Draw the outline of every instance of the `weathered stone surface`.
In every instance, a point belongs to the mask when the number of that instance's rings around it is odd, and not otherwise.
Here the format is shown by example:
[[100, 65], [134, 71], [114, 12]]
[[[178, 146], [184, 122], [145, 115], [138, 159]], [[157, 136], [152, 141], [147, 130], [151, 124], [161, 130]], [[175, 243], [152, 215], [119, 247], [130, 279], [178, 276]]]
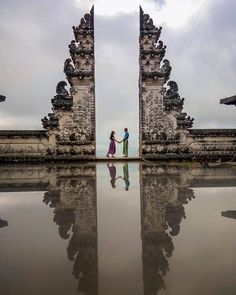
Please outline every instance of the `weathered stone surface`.
[[167, 154], [178, 157], [180, 152], [184, 154], [188, 153], [188, 148], [180, 143], [181, 133], [187, 131], [192, 125], [193, 118], [186, 117], [185, 113], [182, 113], [184, 99], [179, 96], [177, 83], [173, 81], [169, 81], [166, 85], [170, 88], [166, 91], [164, 84], [168, 81], [172, 68], [168, 59], [164, 59], [162, 64], [161, 64], [166, 52], [166, 47], [159, 38], [161, 33], [161, 28], [154, 26], [153, 22], [149, 15], [143, 13], [141, 6], [140, 8], [140, 37], [139, 41], [140, 47], [140, 69], [139, 86], [140, 108], [140, 152], [141, 156], [153, 155], [154, 157], [158, 154], [163, 156]]
[[19, 158], [23, 158], [38, 157], [44, 155], [48, 146], [48, 139], [45, 131], [31, 130], [0, 130], [0, 158], [6, 158], [12, 157], [16, 159]]

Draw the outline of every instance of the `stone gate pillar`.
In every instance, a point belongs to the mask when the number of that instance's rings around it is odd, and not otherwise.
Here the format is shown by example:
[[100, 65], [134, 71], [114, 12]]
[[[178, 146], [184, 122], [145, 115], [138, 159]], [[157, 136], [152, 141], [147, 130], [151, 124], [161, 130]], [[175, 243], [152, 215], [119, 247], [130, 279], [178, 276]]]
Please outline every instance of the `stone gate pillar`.
[[82, 157], [95, 157], [95, 80], [94, 73], [95, 69], [94, 58], [94, 6], [89, 13], [85, 14], [81, 20], [79, 26], [73, 26], [74, 38], [69, 45], [70, 58], [66, 58], [64, 65], [64, 72], [71, 87], [68, 92], [65, 88], [67, 83], [64, 81], [59, 82], [56, 89], [57, 94], [52, 100], [52, 113], [42, 119], [43, 126], [48, 132], [49, 141], [48, 154], [59, 155]]
[[193, 120], [187, 114], [182, 112], [184, 99], [178, 94], [178, 87], [176, 82], [172, 81], [167, 82], [168, 91], [163, 85], [169, 80], [172, 68], [169, 61], [164, 58], [166, 51], [166, 47], [163, 42], [159, 40], [162, 28], [154, 25], [152, 20], [149, 15], [144, 13], [140, 6], [140, 31], [139, 44], [140, 48], [139, 63], [139, 104], [140, 111], [139, 116], [140, 144], [139, 146], [140, 156], [150, 158], [183, 158], [188, 152], [185, 142], [186, 135], [188, 134], [188, 128], [192, 127]]

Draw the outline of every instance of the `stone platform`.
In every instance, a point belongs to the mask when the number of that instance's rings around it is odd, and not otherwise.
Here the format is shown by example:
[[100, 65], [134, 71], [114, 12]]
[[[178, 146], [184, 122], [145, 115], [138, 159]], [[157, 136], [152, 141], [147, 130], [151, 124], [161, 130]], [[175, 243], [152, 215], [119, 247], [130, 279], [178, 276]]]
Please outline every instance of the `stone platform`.
[[135, 157], [117, 157], [113, 158], [101, 157], [96, 157], [95, 161], [100, 162], [112, 162], [110, 161], [115, 162], [131, 162], [131, 161], [135, 162], [142, 161], [142, 158], [137, 156]]

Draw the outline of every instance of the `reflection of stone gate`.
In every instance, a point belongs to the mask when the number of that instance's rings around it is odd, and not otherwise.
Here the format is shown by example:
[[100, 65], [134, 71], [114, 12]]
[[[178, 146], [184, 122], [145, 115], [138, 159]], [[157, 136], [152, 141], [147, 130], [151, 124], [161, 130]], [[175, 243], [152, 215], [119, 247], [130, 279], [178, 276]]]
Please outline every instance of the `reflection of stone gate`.
[[44, 194], [43, 202], [54, 209], [54, 221], [59, 226], [58, 231], [61, 238], [68, 239], [67, 255], [69, 260], [73, 262], [73, 274], [78, 283], [77, 291], [79, 294], [94, 295], [98, 294], [98, 263], [97, 240], [97, 202], [96, 179], [96, 169], [95, 165], [82, 166], [77, 165], [73, 167], [63, 166], [49, 172], [52, 179], [49, 186], [49, 191]]
[[[91, 164], [58, 164], [28, 165], [0, 165], [0, 192], [46, 191], [42, 201], [53, 209], [53, 220], [58, 226], [58, 232], [61, 238], [67, 240], [67, 258], [73, 262], [73, 275], [77, 281], [77, 290], [80, 294], [93, 295], [98, 294], [99, 278], [99, 271], [102, 269], [98, 267], [99, 260], [97, 222], [97, 182], [96, 165]], [[198, 165], [191, 166], [187, 165], [154, 165], [143, 162], [140, 166], [140, 191], [141, 227], [144, 295], [156, 294], [165, 287], [165, 277], [169, 270], [169, 259], [174, 252], [174, 244], [173, 237], [179, 235], [181, 222], [185, 217], [185, 205], [194, 198], [193, 188], [200, 187], [236, 187], [236, 167], [218, 167], [207, 169], [203, 169]], [[107, 280], [111, 277], [109, 273]]]

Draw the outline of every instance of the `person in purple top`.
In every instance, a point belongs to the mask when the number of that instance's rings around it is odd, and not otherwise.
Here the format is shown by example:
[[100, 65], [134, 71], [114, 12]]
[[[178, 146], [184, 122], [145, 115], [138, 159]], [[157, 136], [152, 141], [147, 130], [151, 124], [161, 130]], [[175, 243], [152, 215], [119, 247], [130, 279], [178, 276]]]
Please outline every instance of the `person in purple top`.
[[110, 135], [110, 142], [109, 149], [106, 156], [107, 157], [109, 158], [109, 155], [111, 155], [113, 159], [115, 157], [114, 154], [115, 156], [116, 150], [116, 146], [115, 142], [121, 143], [115, 139], [115, 131], [112, 131]]

